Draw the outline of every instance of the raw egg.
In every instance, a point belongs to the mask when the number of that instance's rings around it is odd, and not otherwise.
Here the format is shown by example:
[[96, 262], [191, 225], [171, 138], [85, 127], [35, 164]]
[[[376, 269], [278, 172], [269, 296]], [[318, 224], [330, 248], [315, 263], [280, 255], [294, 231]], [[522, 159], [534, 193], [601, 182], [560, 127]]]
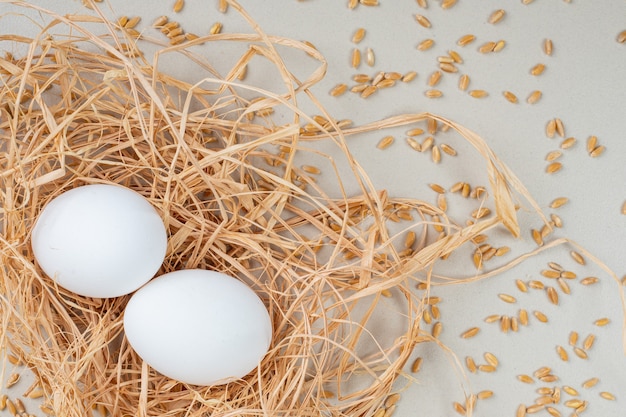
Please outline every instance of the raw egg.
[[122, 186], [97, 184], [78, 187], [59, 195], [47, 204], [40, 214], [32, 231], [32, 247], [35, 258], [45, 273], [62, 287], [79, 295], [99, 298], [116, 297], [131, 293], [151, 279], [159, 269], [165, 257], [167, 242], [167, 234], [162, 220], [155, 208], [140, 194]]
[[204, 386], [222, 384], [243, 377], [255, 369], [267, 352], [272, 336], [272, 327], [268, 312], [262, 301], [251, 288], [239, 280], [218, 272], [198, 269], [191, 269], [171, 272], [154, 279], [133, 294], [125, 309], [124, 318], [124, 329], [128, 341], [138, 355], [157, 371], [166, 376], [185, 383]]

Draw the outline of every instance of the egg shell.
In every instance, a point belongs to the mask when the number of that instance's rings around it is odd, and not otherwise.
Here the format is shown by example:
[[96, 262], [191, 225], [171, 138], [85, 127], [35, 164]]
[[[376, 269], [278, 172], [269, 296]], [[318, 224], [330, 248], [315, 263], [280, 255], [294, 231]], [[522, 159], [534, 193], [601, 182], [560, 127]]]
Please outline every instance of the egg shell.
[[159, 269], [165, 257], [167, 245], [167, 234], [163, 222], [155, 208], [140, 194], [125, 187], [105, 184], [95, 184], [74, 188], [54, 198], [42, 210], [32, 231], [31, 243], [35, 259], [46, 274], [61, 286], [79, 295], [99, 298], [116, 297], [131, 293], [151, 279]]
[[239, 280], [219, 272], [195, 269], [171, 272], [154, 279], [136, 292], [131, 298], [125, 309], [123, 322], [127, 340], [139, 356], [161, 374], [185, 383], [204, 386], [221, 384], [243, 377], [255, 369], [267, 352], [272, 336], [271, 321], [265, 305], [252, 289]]

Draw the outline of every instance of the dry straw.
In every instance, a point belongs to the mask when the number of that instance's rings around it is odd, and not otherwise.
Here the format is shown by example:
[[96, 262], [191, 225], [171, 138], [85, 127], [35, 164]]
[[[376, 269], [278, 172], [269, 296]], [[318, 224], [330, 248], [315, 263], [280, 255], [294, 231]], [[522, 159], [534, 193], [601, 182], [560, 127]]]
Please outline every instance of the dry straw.
[[[414, 289], [417, 276], [470, 240], [501, 224], [515, 236], [520, 236], [513, 193], [521, 194], [540, 212], [524, 187], [477, 134], [444, 118], [428, 113], [401, 115], [353, 128], [343, 128], [319, 105], [320, 118], [307, 115], [296, 106], [296, 97], [318, 102], [309, 89], [325, 76], [326, 60], [310, 44], [265, 34], [234, 0], [226, 4], [248, 20], [254, 33], [206, 35], [174, 46], [162, 45], [151, 63], [140, 53], [126, 54], [124, 33], [115, 31], [94, 4], [94, 14], [59, 16], [22, 1], [14, 4], [51, 16], [53, 22], [33, 39], [17, 35], [0, 35], [0, 42], [22, 45], [27, 52], [22, 56], [0, 58], [0, 129], [3, 133], [0, 180], [0, 248], [1, 344], [33, 370], [46, 400], [45, 408], [67, 417], [92, 416], [92, 408], [106, 408], [111, 415], [214, 416], [318, 415], [322, 409], [329, 415], [371, 415], [382, 406], [418, 343], [434, 340], [419, 327], [425, 305]], [[88, 183], [119, 183], [144, 195], [160, 211], [170, 236], [166, 259], [160, 273], [185, 268], [217, 269], [248, 282], [267, 304], [275, 331], [269, 352], [254, 372], [230, 384], [212, 387], [184, 386], [153, 371], [134, 353], [123, 337], [122, 316], [128, 297], [97, 299], [80, 297], [54, 285], [35, 264], [28, 235], [43, 205], [64, 191]], [[394, 198], [375, 188], [347, 148], [349, 135], [430, 121], [453, 128], [484, 157], [497, 214], [466, 227], [452, 223], [442, 210], [418, 199]], [[331, 158], [309, 150], [304, 141], [325, 141], [333, 144], [351, 167], [361, 195], [330, 197], [295, 161], [298, 156], [324, 158], [330, 173], [338, 171]], [[429, 229], [435, 217], [445, 233], [436, 241], [422, 239], [410, 256], [399, 256], [385, 226], [390, 212], [399, 207], [424, 220], [411, 227]], [[222, 75], [186, 47], [214, 42], [249, 46], [229, 71]], [[272, 92], [239, 83], [237, 78], [257, 54], [273, 63], [286, 91]], [[379, 313], [378, 300], [391, 291], [403, 300], [403, 328], [399, 334], [374, 334], [368, 321]], [[196, 66], [201, 75], [193, 85], [160, 72], [158, 61], [171, 54]], [[276, 48], [295, 48], [311, 59], [311, 73], [306, 79], [295, 79]], [[277, 126], [261, 115], [269, 115], [276, 106], [291, 115], [291, 122]], [[366, 217], [374, 222], [365, 234], [357, 226]], [[350, 375], [359, 375], [358, 389], [346, 383]], [[46, 37], [51, 30], [74, 34], [66, 37]], [[470, 279], [493, 277], [501, 268]], [[533, 255], [536, 251], [510, 262], [512, 266]], [[317, 126], [314, 132], [303, 131], [301, 125]], [[598, 259], [577, 248], [590, 262]], [[336, 177], [338, 190], [344, 190], [342, 181]], [[98, 24], [103, 33], [92, 32]]]

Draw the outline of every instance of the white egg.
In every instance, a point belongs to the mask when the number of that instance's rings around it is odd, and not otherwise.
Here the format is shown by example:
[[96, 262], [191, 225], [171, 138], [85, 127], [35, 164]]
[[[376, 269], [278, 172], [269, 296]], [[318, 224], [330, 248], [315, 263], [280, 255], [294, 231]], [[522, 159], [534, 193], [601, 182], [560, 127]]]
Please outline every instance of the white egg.
[[271, 322], [267, 309], [252, 289], [240, 281], [219, 272], [195, 269], [176, 271], [157, 277], [136, 292], [127, 305], [124, 314], [124, 327], [127, 339], [137, 354], [157, 371], [166, 376], [185, 383], [207, 386], [221, 384], [243, 377], [255, 369], [267, 352], [272, 336]]
[[102, 298], [119, 296], [131, 293], [151, 279], [159, 269], [165, 257], [167, 242], [167, 234], [162, 220], [153, 206], [139, 194], [127, 188], [113, 185], [96, 184], [79, 187], [63, 193], [48, 203], [41, 212], [32, 231], [32, 246], [35, 258], [45, 273], [63, 287], [79, 295]]

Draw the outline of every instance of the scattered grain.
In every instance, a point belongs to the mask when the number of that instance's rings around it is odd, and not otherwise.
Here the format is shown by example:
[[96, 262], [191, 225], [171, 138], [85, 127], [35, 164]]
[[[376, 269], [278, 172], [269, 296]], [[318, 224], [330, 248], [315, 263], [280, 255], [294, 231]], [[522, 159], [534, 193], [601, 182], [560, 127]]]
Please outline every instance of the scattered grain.
[[159, 17], [154, 21], [152, 26], [155, 28], [159, 28], [165, 25], [168, 21], [168, 17], [164, 15]]
[[580, 358], [583, 359], [587, 359], [588, 357], [588, 355], [585, 350], [575, 346], [573, 349], [575, 354]]
[[479, 52], [484, 53], [488, 53], [492, 52], [497, 43], [490, 41], [481, 45], [478, 49]]
[[560, 147], [563, 149], [568, 149], [572, 147], [576, 142], [576, 140], [574, 137], [570, 137], [566, 139], [560, 144]]
[[443, 0], [441, 3], [441, 8], [444, 9], [448, 9], [454, 6], [457, 2], [457, 0]]
[[524, 404], [520, 404], [517, 409], [516, 413], [516, 417], [525, 417], [526, 415], [526, 407]]
[[550, 119], [546, 125], [546, 136], [550, 138], [553, 138], [556, 132], [556, 123], [555, 119]]
[[460, 90], [464, 91], [468, 89], [470, 79], [468, 75], [464, 74], [459, 78], [459, 82], [458, 86]]
[[600, 392], [600, 397], [602, 397], [604, 399], [613, 401], [616, 400], [616, 396], [609, 392]]
[[475, 41], [476, 37], [475, 36], [471, 34], [467, 34], [467, 35], [462, 36], [457, 42], [458, 45], [463, 47]]
[[563, 166], [562, 163], [558, 162], [552, 162], [546, 167], [546, 171], [548, 174], [552, 174], [557, 172], [561, 170]]
[[415, 20], [422, 26], [426, 28], [431, 28], [432, 26], [430, 21], [424, 16], [420, 14], [416, 14], [415, 16]]
[[603, 318], [596, 320], [594, 323], [594, 325], [601, 327], [603, 327], [609, 324], [610, 323], [610, 319], [608, 318]]
[[578, 399], [571, 399], [573, 400], [569, 400], [564, 403], [565, 406], [571, 408], [577, 408], [583, 405], [583, 401]]
[[516, 285], [518, 289], [522, 292], [528, 292], [528, 288], [525, 282], [519, 279], [516, 280]]
[[543, 50], [546, 55], [551, 56], [553, 52], [553, 44], [552, 40], [548, 39], [545, 39], [543, 43]]
[[508, 316], [502, 316], [500, 322], [500, 328], [502, 332], [507, 333], [510, 329], [510, 317]]
[[457, 151], [451, 146], [447, 144], [443, 143], [440, 146], [441, 150], [445, 153], [451, 156], [455, 156], [457, 155]]
[[176, 0], [173, 7], [173, 11], [174, 13], [178, 13], [183, 10], [184, 4], [184, 0]]
[[571, 290], [569, 286], [565, 280], [563, 278], [559, 277], [558, 279], [557, 277], [557, 282], [563, 293], [568, 294], [568, 295], [571, 294]]
[[9, 388], [15, 385], [20, 379], [20, 374], [16, 373], [12, 373], [7, 380], [6, 384], [6, 388]]
[[357, 48], [353, 48], [351, 56], [351, 67], [353, 68], [357, 68], [360, 66], [361, 60], [361, 53], [359, 49]]
[[218, 5], [218, 11], [221, 13], [226, 13], [228, 9], [228, 1], [226, 0], [219, 0]]
[[496, 356], [493, 353], [487, 352], [485, 354], [484, 352], [484, 357], [488, 364], [492, 366], [496, 367], [499, 365], [499, 361]]
[[531, 75], [535, 76], [539, 76], [540, 75], [544, 72], [545, 68], [545, 65], [541, 63], [539, 63], [532, 67], [530, 71]]
[[370, 96], [375, 93], [378, 89], [375, 85], [369, 85], [362, 91], [360, 95], [362, 98], [366, 98]]
[[560, 276], [561, 278], [570, 279], [575, 279], [577, 276], [577, 274], [572, 271], [562, 271], [560, 272]]
[[520, 324], [527, 326], [529, 322], [528, 319], [528, 314], [527, 310], [521, 308], [518, 314]]
[[586, 147], [588, 153], [591, 153], [597, 146], [597, 137], [592, 135], [588, 137]]
[[409, 137], [407, 137], [406, 140], [410, 147], [415, 150], [419, 152], [422, 152], [421, 145], [418, 141], [413, 138]]
[[568, 361], [569, 359], [569, 357], [567, 351], [562, 346], [558, 345], [557, 345], [556, 349], [558, 355], [562, 361]]
[[470, 92], [469, 90], [469, 95], [475, 98], [483, 98], [488, 96], [488, 93], [484, 90], [471, 90]]
[[441, 78], [442, 74], [440, 71], [434, 71], [429, 77], [428, 81], [428, 85], [432, 87], [438, 84]]
[[586, 350], [590, 350], [592, 347], [595, 341], [595, 335], [593, 334], [589, 334], [585, 339], [583, 342], [583, 349]]
[[379, 4], [378, 0], [359, 0], [359, 3], [365, 6], [378, 6]]
[[443, 96], [443, 94], [440, 90], [434, 89], [430, 89], [425, 92], [425, 96], [429, 98], [439, 98]]
[[595, 284], [599, 282], [599, 278], [589, 276], [591, 277], [586, 277], [581, 280], [580, 283], [581, 285], [585, 285], [586, 286]]
[[356, 44], [360, 43], [364, 38], [366, 33], [366, 30], [363, 28], [358, 28], [354, 33], [352, 37], [352, 42]]
[[420, 356], [413, 361], [413, 362], [411, 366], [411, 371], [412, 373], [416, 373], [420, 370], [423, 360]]
[[558, 305], [559, 301], [558, 293], [556, 291], [554, 287], [548, 286], [547, 288], [546, 286], [546, 291], [549, 301], [553, 304]]
[[441, 322], [437, 322], [433, 325], [432, 330], [432, 335], [434, 338], [438, 338], [440, 335], [442, 331], [442, 324]]
[[500, 40], [496, 42], [492, 50], [492, 51], [496, 53], [501, 51], [505, 47], [506, 43], [504, 40]]
[[431, 48], [434, 44], [434, 40], [432, 39], [426, 39], [422, 41], [417, 45], [417, 49], [421, 51], [425, 51]]
[[599, 378], [595, 377], [593, 377], [583, 382], [581, 385], [583, 388], [588, 389], [594, 387], [599, 382]]
[[456, 73], [458, 72], [458, 68], [452, 63], [447, 63], [443, 62], [439, 64], [439, 68], [443, 71], [449, 73]]
[[496, 24], [500, 22], [505, 16], [506, 12], [502, 9], [498, 9], [491, 13], [489, 17], [488, 22], [491, 24]]
[[476, 364], [473, 358], [469, 356], [468, 355], [465, 359], [466, 365], [469, 371], [473, 373], [476, 373], [477, 369], [478, 369]]
[[17, 409], [13, 401], [9, 399], [7, 399], [6, 404], [6, 406], [13, 417], [18, 415]]
[[553, 417], [560, 417], [562, 416], [561, 412], [557, 409], [553, 407], [549, 406], [546, 406], [546, 411]]
[[488, 316], [483, 320], [487, 323], [492, 323], [501, 320], [502, 315], [491, 315], [489, 316]]
[[533, 384], [535, 382], [533, 378], [528, 375], [524, 374], [520, 374], [522, 375], [517, 375], [517, 379], [521, 382], [529, 384]]
[[548, 153], [545, 158], [546, 161], [550, 162], [554, 161], [562, 156], [562, 152], [557, 150], [555, 150]]
[[533, 315], [541, 322], [543, 323], [547, 323], [548, 321], [548, 320], [547, 316], [543, 313], [539, 311], [533, 311]]
[[441, 154], [438, 146], [436, 144], [432, 149], [432, 161], [435, 163], [439, 163], [441, 160]]
[[[220, 33], [221, 33], [223, 27], [222, 23], [218, 22], [217, 22], [213, 24], [209, 30], [209, 33], [212, 35], [216, 35]], [[308, 45], [311, 46], [313, 45]]]
[[417, 72], [415, 71], [410, 71], [403, 75], [401, 79], [404, 82], [409, 82], [413, 80], [417, 77]]
[[373, 49], [371, 47], [367, 47], [366, 50], [366, 61], [367, 65], [371, 67], [374, 66], [375, 62], [375, 57]]
[[8, 397], [6, 394], [3, 394], [0, 398], [0, 411], [4, 410], [5, 409], [7, 405]]
[[600, 156], [605, 150], [606, 149], [605, 146], [601, 145], [595, 148], [590, 152], [589, 153], [590, 156], [594, 158]]
[[467, 411], [466, 410], [461, 404], [457, 402], [453, 402], [453, 407], [455, 411], [456, 412], [462, 416], [466, 416]]
[[543, 282], [536, 280], [531, 280], [530, 282], [529, 280], [528, 286], [531, 288], [539, 290], [543, 290], [545, 288], [545, 284], [544, 286]]
[[527, 101], [530, 104], [534, 104], [538, 102], [541, 98], [542, 96], [542, 92], [538, 90], [535, 90], [528, 96]]
[[483, 365], [479, 365], [478, 369], [483, 372], [488, 373], [492, 373], [496, 371], [497, 369], [495, 366], [491, 365], [481, 364]]
[[514, 104], [518, 103], [518, 99], [516, 95], [509, 91], [504, 91], [503, 94], [506, 99], [510, 102]]
[[496, 249], [495, 257], [496, 256], [503, 256], [509, 252], [510, 252], [510, 247], [506, 246], [503, 246]]
[[571, 331], [569, 335], [569, 343], [571, 346], [575, 346], [577, 344], [579, 336], [578, 332], [574, 331]]
[[461, 338], [467, 339], [475, 336], [479, 333], [480, 329], [481, 328], [476, 327], [472, 327], [461, 334]]
[[347, 90], [347, 85], [343, 83], [339, 83], [341, 84], [338, 84], [331, 90], [329, 94], [332, 96], [336, 97], [341, 95], [345, 93]]
[[543, 240], [540, 231], [536, 229], [531, 229], [531, 235], [533, 239], [538, 246], [542, 246], [543, 244]]
[[516, 303], [516, 298], [508, 294], [507, 294], [502, 293], [497, 296], [503, 301], [509, 303]]
[[578, 396], [579, 394], [579, 392], [575, 389], [569, 386], [564, 386], [562, 387], [563, 391], [564, 391], [571, 396]]

